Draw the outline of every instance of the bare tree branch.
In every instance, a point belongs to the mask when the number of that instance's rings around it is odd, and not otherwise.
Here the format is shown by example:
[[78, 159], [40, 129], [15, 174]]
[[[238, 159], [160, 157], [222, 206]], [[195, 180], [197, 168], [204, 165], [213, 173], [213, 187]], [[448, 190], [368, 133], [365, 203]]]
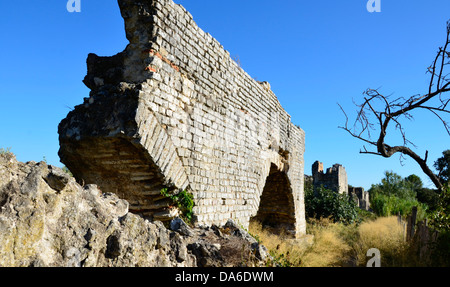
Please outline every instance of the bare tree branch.
[[[409, 156], [418, 163], [424, 172], [432, 181], [440, 191], [442, 188], [442, 184], [439, 180], [438, 175], [434, 174], [427, 164], [428, 156], [428, 150], [423, 159], [407, 146], [410, 145], [415, 146], [408, 138], [402, 124], [403, 119], [412, 120], [413, 118], [412, 112], [419, 109], [423, 109], [430, 112], [442, 122], [447, 133], [450, 135], [450, 123], [443, 117], [450, 114], [448, 109], [450, 98], [448, 94], [450, 90], [450, 81], [449, 77], [450, 73], [446, 73], [446, 69], [450, 64], [450, 51], [448, 51], [450, 44], [450, 20], [447, 23], [447, 35], [445, 45], [439, 48], [436, 56], [431, 66], [427, 68], [427, 72], [431, 75], [428, 87], [428, 93], [424, 95], [417, 94], [408, 98], [400, 97], [391, 100], [392, 95], [385, 96], [379, 92], [379, 89], [368, 89], [363, 93], [364, 97], [364, 101], [360, 104], [353, 102], [358, 109], [356, 119], [352, 127], [349, 126], [349, 117], [340, 104], [338, 104], [346, 118], [345, 125], [340, 128], [346, 131], [352, 136], [372, 146], [376, 147], [376, 151], [370, 151], [364, 146], [360, 153], [380, 156], [388, 158], [400, 152], [400, 159], [402, 162], [405, 156]], [[399, 133], [403, 141], [403, 145], [399, 146], [390, 146], [385, 142], [389, 127], [391, 122]], [[372, 131], [377, 131], [378, 136], [376, 140], [372, 140]], [[434, 104], [437, 100], [439, 104]]]

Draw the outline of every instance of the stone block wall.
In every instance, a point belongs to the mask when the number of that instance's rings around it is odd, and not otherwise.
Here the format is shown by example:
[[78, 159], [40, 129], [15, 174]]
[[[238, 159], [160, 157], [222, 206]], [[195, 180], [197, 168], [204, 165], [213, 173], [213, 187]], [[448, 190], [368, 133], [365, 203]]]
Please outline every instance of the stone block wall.
[[101, 57], [91, 54], [88, 58], [88, 74], [83, 82], [91, 89], [90, 96], [61, 122], [59, 129], [61, 147], [59, 156], [76, 177], [88, 182], [99, 183], [101, 190], [114, 192], [130, 201], [130, 209], [145, 216], [170, 217], [171, 203], [158, 195], [161, 187], [169, 187], [173, 192], [186, 188], [194, 194], [196, 223], [200, 225], [223, 224], [230, 218], [247, 227], [251, 218], [257, 217], [262, 220], [273, 217], [286, 224], [296, 236], [306, 232], [303, 200], [305, 133], [291, 122], [291, 118], [282, 107], [268, 84], [255, 81], [234, 61], [218, 41], [198, 27], [188, 11], [169, 0], [136, 1], [130, 0], [118, 0], [125, 23], [126, 35], [130, 42], [125, 51], [111, 57]]
[[313, 186], [319, 186], [323, 185], [326, 188], [337, 192], [343, 194], [348, 194], [348, 183], [347, 174], [345, 169], [341, 164], [336, 164], [329, 168], [324, 173], [323, 162], [316, 161], [312, 166]]
[[360, 187], [351, 187], [353, 188], [349, 188], [349, 196], [356, 202], [360, 209], [366, 210], [370, 210], [369, 192], [364, 190], [364, 188]]

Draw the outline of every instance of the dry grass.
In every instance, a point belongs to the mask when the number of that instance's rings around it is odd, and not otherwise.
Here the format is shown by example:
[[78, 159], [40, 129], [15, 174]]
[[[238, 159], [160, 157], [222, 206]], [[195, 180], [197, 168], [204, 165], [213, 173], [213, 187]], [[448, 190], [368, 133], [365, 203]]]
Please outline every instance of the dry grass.
[[282, 265], [287, 266], [299, 266], [301, 257], [307, 248], [307, 246], [303, 244], [298, 244], [287, 235], [285, 234], [279, 234], [279, 235], [272, 233], [268, 230], [263, 228], [261, 224], [254, 221], [250, 223], [249, 229], [249, 233], [251, 234], [265, 246], [270, 252], [272, 256], [279, 261]]
[[283, 266], [308, 267], [328, 267], [343, 266], [348, 259], [351, 248], [339, 234], [341, 230], [337, 224], [328, 224], [327, 220], [322, 220], [321, 224], [310, 226], [309, 231], [314, 237], [314, 244], [307, 243], [311, 238], [306, 237], [298, 240], [294, 240], [283, 234], [276, 235], [262, 228], [261, 224], [252, 221], [249, 229], [251, 234], [255, 235], [260, 240], [262, 244], [266, 246], [276, 260]]
[[397, 222], [397, 217], [393, 217], [385, 217], [379, 218], [373, 221], [367, 222], [360, 225], [358, 230], [359, 234], [359, 239], [354, 246], [356, 252], [358, 265], [364, 266], [367, 259], [366, 254], [367, 250], [374, 248], [380, 249], [381, 255], [381, 262], [382, 266], [408, 266], [409, 246], [404, 239], [404, 231], [402, 226]]
[[314, 236], [314, 244], [305, 253], [302, 258], [301, 267], [336, 267], [347, 266], [351, 258], [351, 246], [346, 241], [346, 232], [348, 232], [342, 224], [333, 223], [328, 219], [322, 219], [320, 220], [316, 220], [308, 225], [308, 232]]
[[266, 246], [277, 261], [283, 266], [312, 267], [336, 267], [359, 266], [366, 266], [368, 258], [366, 254], [369, 249], [376, 248], [380, 250], [381, 254], [381, 265], [386, 267], [391, 266], [403, 267], [404, 266], [411, 266], [409, 262], [411, 257], [409, 245], [404, 240], [403, 228], [397, 222], [397, 217], [389, 217], [387, 218], [381, 218], [363, 223], [359, 226], [353, 225], [346, 226], [338, 223], [332, 223], [329, 219], [314, 220], [308, 224], [308, 234], [314, 235], [314, 244], [310, 245], [301, 240], [293, 240], [284, 235], [276, 235], [271, 233], [267, 230], [262, 228], [261, 224], [252, 222], [249, 229], [250, 233], [260, 240], [262, 244]]

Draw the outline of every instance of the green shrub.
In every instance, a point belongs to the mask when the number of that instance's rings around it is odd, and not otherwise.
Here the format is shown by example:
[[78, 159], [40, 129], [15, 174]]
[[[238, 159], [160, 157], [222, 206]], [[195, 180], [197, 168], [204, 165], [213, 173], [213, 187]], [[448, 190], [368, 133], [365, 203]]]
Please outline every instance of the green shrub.
[[185, 220], [189, 222], [192, 222], [193, 217], [193, 213], [194, 201], [193, 195], [185, 190], [182, 191], [177, 194], [171, 194], [167, 188], [165, 188], [161, 190], [161, 194], [166, 197], [170, 198], [177, 206], [181, 211]]
[[396, 196], [391, 196], [384, 194], [380, 193], [376, 193], [371, 200], [371, 207], [375, 214], [379, 216], [386, 217], [397, 215], [407, 216], [410, 215], [414, 206], [418, 207], [417, 220], [423, 220], [426, 216], [427, 206], [421, 203], [414, 199], [410, 199], [400, 198]]
[[377, 194], [382, 194], [388, 196], [394, 196], [398, 198], [407, 199], [415, 199], [418, 189], [422, 188], [422, 183], [419, 177], [412, 175], [406, 178], [403, 178], [399, 175], [391, 171], [385, 171], [385, 177], [381, 181], [381, 183], [372, 185], [369, 191], [371, 198]]
[[354, 201], [350, 199], [348, 195], [341, 194], [321, 187], [316, 189], [309, 188], [305, 190], [305, 210], [307, 217], [319, 219], [322, 218], [327, 218], [331, 217], [335, 222], [341, 222], [345, 224], [350, 224], [356, 222], [358, 219], [358, 209], [359, 209]]
[[434, 164], [434, 166], [439, 173], [439, 176], [441, 183], [446, 183], [450, 182], [450, 150], [447, 150], [443, 152], [443, 156], [437, 160]]
[[431, 267], [450, 267], [450, 231], [441, 231], [435, 242], [432, 242], [430, 248], [431, 246]]
[[429, 208], [428, 210], [430, 211], [434, 211], [438, 208], [439, 202], [439, 194], [437, 190], [426, 188], [422, 188], [417, 191], [417, 200], [422, 203], [426, 204]]
[[438, 205], [435, 211], [431, 215], [431, 226], [436, 230], [440, 232], [445, 232], [450, 233], [450, 187], [448, 183], [443, 189], [439, 197], [438, 201]]

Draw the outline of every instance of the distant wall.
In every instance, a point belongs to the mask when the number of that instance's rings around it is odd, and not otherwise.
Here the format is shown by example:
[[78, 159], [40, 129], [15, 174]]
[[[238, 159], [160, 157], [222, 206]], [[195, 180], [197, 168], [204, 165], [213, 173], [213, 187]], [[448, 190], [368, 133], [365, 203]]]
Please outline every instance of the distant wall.
[[312, 166], [313, 186], [320, 186], [322, 185], [326, 188], [337, 192], [341, 194], [348, 194], [348, 183], [347, 174], [345, 169], [341, 164], [336, 164], [329, 168], [324, 173], [323, 162], [316, 161]]
[[364, 210], [368, 210], [370, 209], [370, 205], [369, 192], [364, 190], [364, 188], [360, 187], [351, 187], [353, 188], [349, 188], [349, 195], [356, 203], [359, 207], [359, 208]]

